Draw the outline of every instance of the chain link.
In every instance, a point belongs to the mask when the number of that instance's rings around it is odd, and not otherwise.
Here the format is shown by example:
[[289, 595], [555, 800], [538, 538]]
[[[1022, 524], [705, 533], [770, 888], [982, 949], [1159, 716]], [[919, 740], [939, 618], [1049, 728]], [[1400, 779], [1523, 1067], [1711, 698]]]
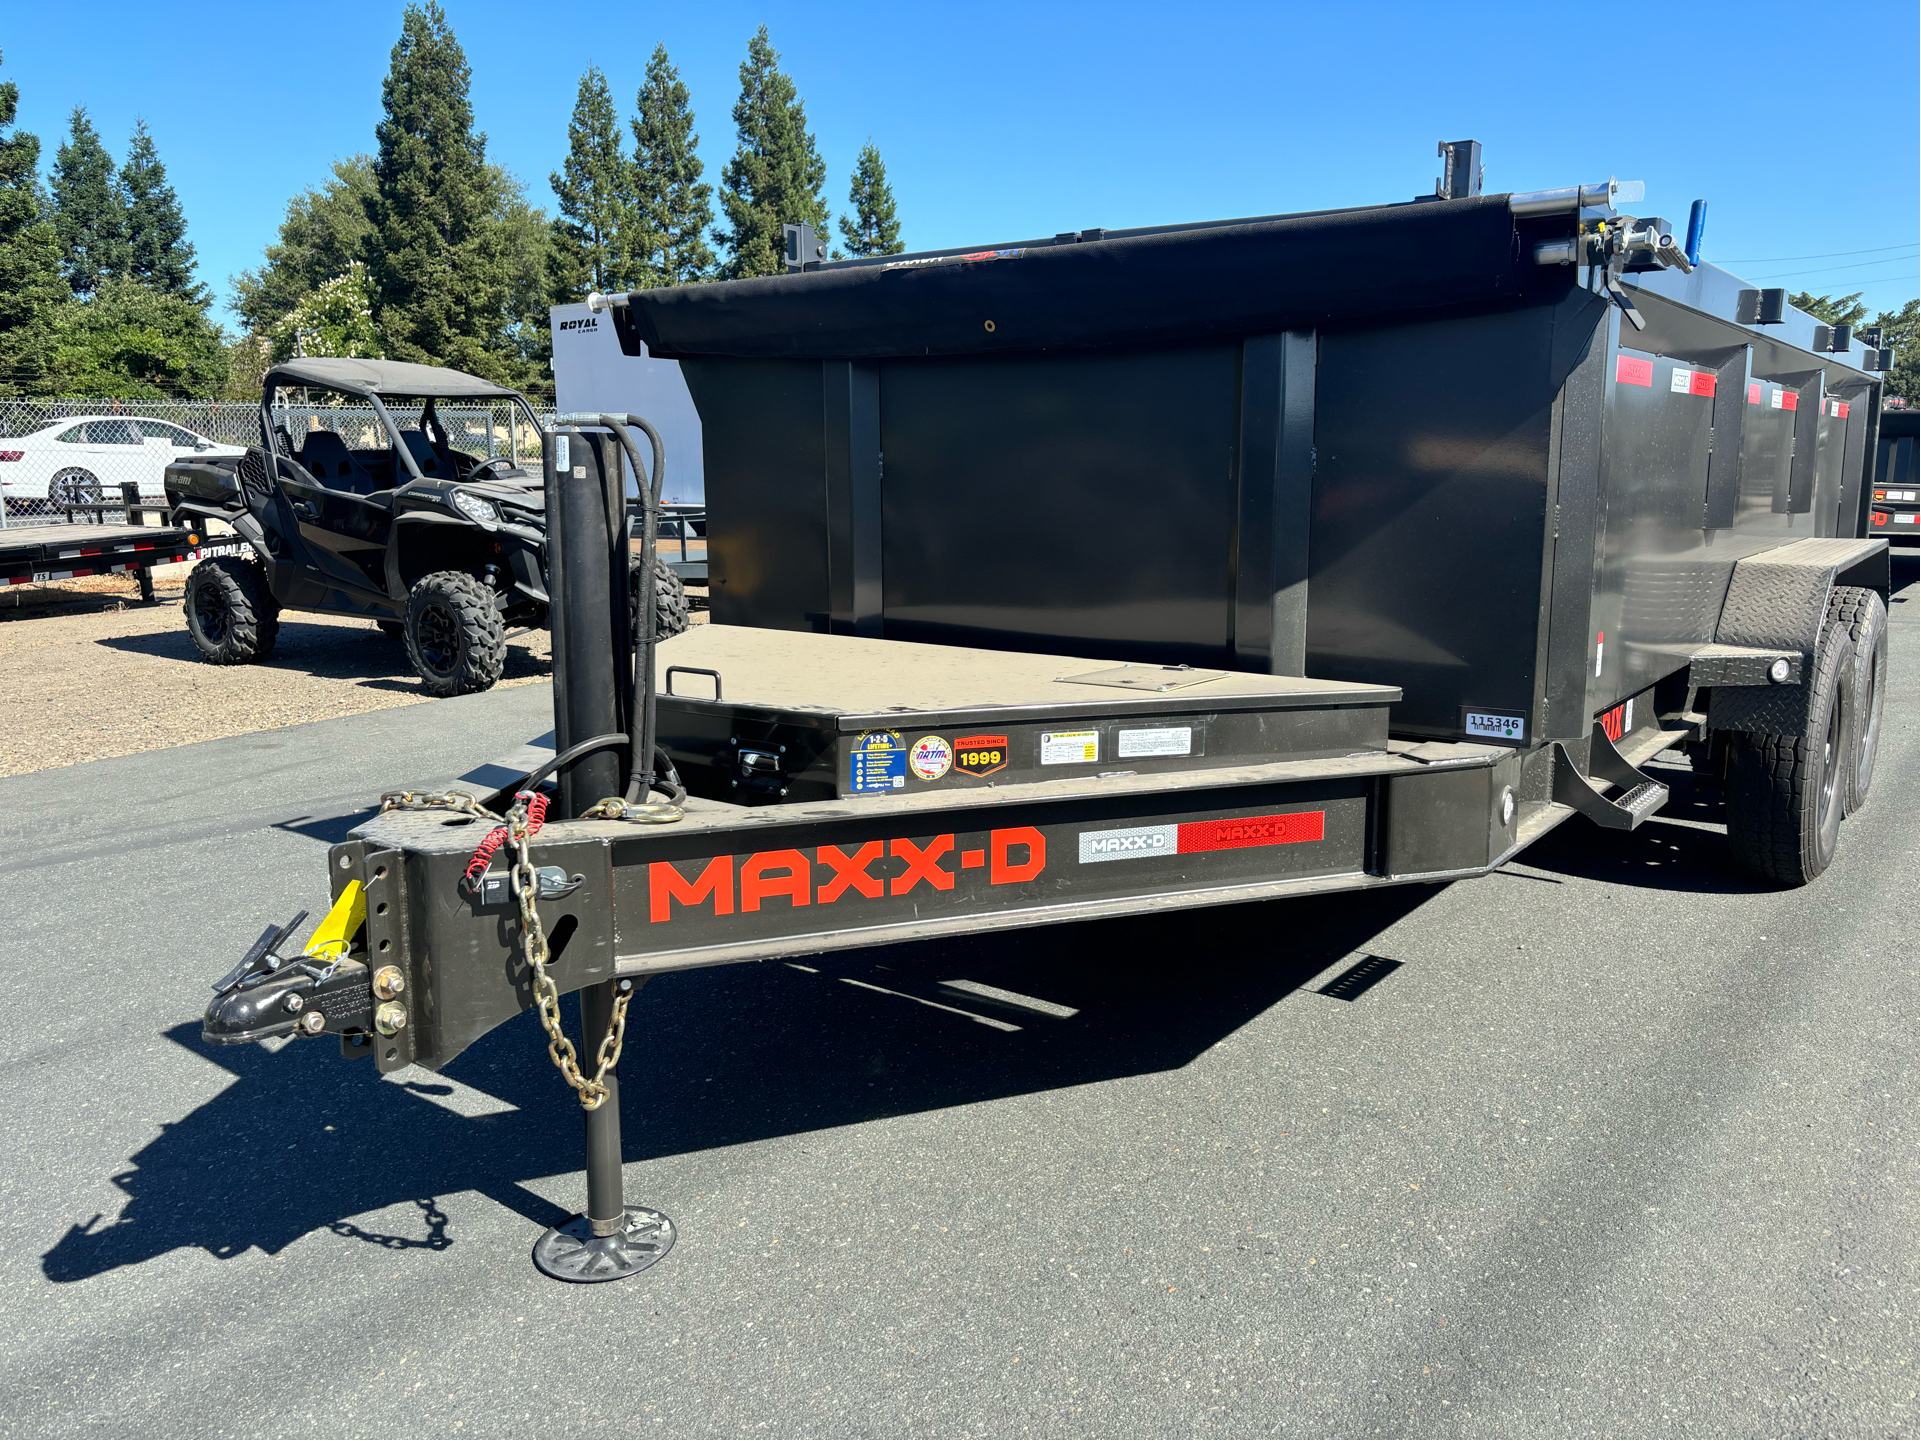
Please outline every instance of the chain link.
[[[558, 988], [546, 970], [552, 953], [536, 905], [539, 883], [531, 858], [528, 795], [522, 792], [504, 818], [480, 805], [473, 795], [463, 792], [438, 793], [409, 791], [383, 794], [381, 811], [448, 809], [503, 823], [512, 860], [509, 870], [510, 890], [518, 907], [521, 952], [532, 977], [536, 1007], [548, 1039], [548, 1054], [586, 1111], [596, 1110], [610, 1095], [605, 1077], [619, 1064], [632, 988], [617, 991], [609, 1028], [596, 1053], [594, 1075], [582, 1074], [577, 1050], [562, 1028]], [[593, 811], [611, 804], [603, 800]]]
[[583, 812], [581, 818], [636, 822], [646, 824], [669, 824], [685, 818], [682, 807], [665, 802], [628, 803], [623, 797], [615, 796], [602, 799]]

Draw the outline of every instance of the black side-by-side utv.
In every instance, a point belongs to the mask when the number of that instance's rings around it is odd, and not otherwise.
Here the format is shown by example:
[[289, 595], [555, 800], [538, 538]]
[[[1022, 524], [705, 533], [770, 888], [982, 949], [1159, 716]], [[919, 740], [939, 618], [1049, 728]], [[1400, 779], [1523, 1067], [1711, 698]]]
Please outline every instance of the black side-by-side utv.
[[[537, 446], [542, 424], [521, 393], [462, 372], [395, 361], [311, 357], [278, 364], [264, 376], [261, 410], [262, 443], [240, 457], [196, 459], [167, 467], [164, 484], [175, 523], [202, 529], [209, 518], [227, 524], [254, 553], [204, 558], [187, 579], [186, 626], [202, 655], [218, 665], [263, 661], [273, 650], [283, 608], [365, 617], [405, 643], [410, 662], [431, 694], [446, 696], [486, 690], [503, 674], [507, 627], [547, 625], [546, 507]], [[439, 406], [509, 402], [516, 441], [523, 421], [536, 458], [523, 470], [513, 443], [507, 456], [477, 455], [455, 447]], [[687, 629], [687, 599], [677, 574], [658, 560], [654, 567], [656, 633], [664, 638]], [[629, 596], [646, 594], [636, 572]]]

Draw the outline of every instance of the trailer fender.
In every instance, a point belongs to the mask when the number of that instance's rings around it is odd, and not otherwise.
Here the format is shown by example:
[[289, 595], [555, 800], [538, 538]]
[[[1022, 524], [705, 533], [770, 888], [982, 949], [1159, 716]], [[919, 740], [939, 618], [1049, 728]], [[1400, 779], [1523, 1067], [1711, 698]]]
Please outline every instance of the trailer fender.
[[[1711, 646], [1696, 654], [1695, 683], [1710, 687], [1707, 715], [1710, 729], [1800, 735], [1808, 713], [1808, 678], [1813, 675], [1831, 590], [1838, 584], [1862, 586], [1886, 595], [1890, 577], [1887, 542], [1883, 539], [1815, 538], [1800, 541], [1736, 561]], [[1777, 683], [1771, 674], [1775, 658], [1790, 660], [1787, 678]]]

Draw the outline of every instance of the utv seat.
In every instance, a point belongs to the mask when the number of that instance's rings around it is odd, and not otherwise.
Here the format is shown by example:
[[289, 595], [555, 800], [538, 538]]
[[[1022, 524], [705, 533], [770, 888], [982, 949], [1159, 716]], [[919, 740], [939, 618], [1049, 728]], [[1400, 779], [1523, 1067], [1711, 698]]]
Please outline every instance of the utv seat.
[[368, 496], [382, 488], [335, 432], [326, 429], [309, 433], [301, 457], [301, 463], [308, 472], [326, 488]]
[[[434, 446], [429, 437], [419, 431], [409, 430], [400, 432], [407, 448], [422, 476], [427, 479], [452, 479], [454, 474], [452, 465]], [[402, 473], [405, 469], [396, 458], [397, 469]]]

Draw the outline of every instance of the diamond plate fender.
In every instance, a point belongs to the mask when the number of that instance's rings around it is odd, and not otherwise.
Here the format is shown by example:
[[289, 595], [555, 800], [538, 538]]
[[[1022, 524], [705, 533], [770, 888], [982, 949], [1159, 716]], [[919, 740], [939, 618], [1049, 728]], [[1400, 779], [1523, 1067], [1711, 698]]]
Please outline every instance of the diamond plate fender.
[[1715, 633], [1716, 645], [1783, 652], [1800, 656], [1799, 680], [1785, 685], [1717, 684], [1709, 695], [1708, 720], [1713, 729], [1793, 735], [1804, 729], [1809, 701], [1807, 679], [1812, 676], [1832, 589], [1838, 583], [1865, 585], [1885, 592], [1888, 582], [1887, 542], [1883, 539], [1818, 538], [1804, 540], [1737, 561]]

